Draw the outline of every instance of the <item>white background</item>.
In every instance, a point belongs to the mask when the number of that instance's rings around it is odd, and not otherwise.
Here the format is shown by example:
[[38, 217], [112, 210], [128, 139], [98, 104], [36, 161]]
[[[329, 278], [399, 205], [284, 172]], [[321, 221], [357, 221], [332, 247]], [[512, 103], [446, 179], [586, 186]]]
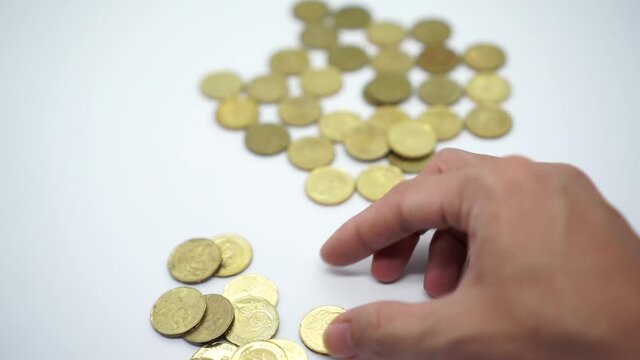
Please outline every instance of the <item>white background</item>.
[[[215, 104], [199, 94], [200, 77], [211, 70], [234, 69], [246, 79], [267, 72], [267, 57], [278, 48], [296, 46], [301, 26], [290, 14], [290, 0], [172, 1], [0, 0], [0, 242], [0, 353], [8, 359], [188, 359], [197, 348], [179, 339], [166, 339], [155, 333], [149, 325], [149, 310], [159, 294], [179, 284], [170, 278], [165, 265], [171, 249], [186, 238], [238, 231], [252, 241], [256, 255], [249, 271], [266, 275], [279, 284], [281, 324], [278, 337], [296, 339], [299, 320], [312, 306], [329, 303], [350, 307], [378, 299], [427, 300], [421, 287], [426, 243], [410, 266], [410, 274], [394, 285], [379, 285], [368, 274], [368, 260], [345, 270], [331, 270], [320, 261], [318, 248], [337, 226], [368, 204], [357, 195], [340, 207], [325, 208], [310, 202], [302, 192], [306, 173], [292, 168], [283, 153], [270, 159], [254, 156], [244, 148], [242, 133], [222, 130], [213, 120]], [[507, 136], [496, 141], [480, 140], [466, 133], [444, 145], [497, 155], [522, 154], [538, 160], [569, 162], [584, 169], [613, 204], [627, 217], [637, 231], [640, 227], [638, 139], [640, 116], [638, 94], [640, 55], [639, 1], [366, 1], [376, 19], [393, 19], [409, 26], [421, 17], [438, 16], [450, 22], [454, 29], [450, 45], [459, 52], [475, 41], [494, 41], [508, 52], [508, 65], [500, 71], [513, 84], [513, 96], [504, 106], [514, 116], [514, 130]], [[369, 69], [345, 76], [345, 90], [322, 103], [325, 111], [349, 109], [368, 117], [372, 110], [361, 100], [360, 89], [371, 74]], [[356, 175], [365, 165], [350, 160], [341, 149], [335, 164]], [[220, 292], [228, 280], [215, 278], [197, 288], [204, 292]], [[262, 111], [264, 121], [276, 121], [275, 107], [266, 105]], [[341, 37], [346, 43], [363, 43], [364, 36], [357, 32]], [[405, 107], [414, 116], [424, 109], [414, 98]], [[463, 83], [472, 73], [461, 67], [452, 75]], [[416, 86], [426, 76], [417, 68], [410, 76]], [[313, 54], [314, 67], [325, 63], [321, 51]], [[464, 114], [472, 105], [467, 99], [455, 107]], [[295, 138], [318, 131], [311, 128], [292, 132]], [[409, 41], [405, 49], [415, 53], [419, 47]], [[347, 3], [332, 0], [334, 9]]]

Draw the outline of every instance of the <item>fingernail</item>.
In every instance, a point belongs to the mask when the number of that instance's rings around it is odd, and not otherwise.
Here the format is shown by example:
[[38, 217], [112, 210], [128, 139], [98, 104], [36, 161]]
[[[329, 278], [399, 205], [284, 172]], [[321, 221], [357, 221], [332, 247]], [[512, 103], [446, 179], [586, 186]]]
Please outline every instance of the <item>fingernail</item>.
[[340, 358], [346, 358], [355, 355], [351, 340], [350, 329], [349, 323], [344, 322], [342, 323], [337, 323], [329, 325], [324, 332], [324, 341], [327, 348], [332, 356]]

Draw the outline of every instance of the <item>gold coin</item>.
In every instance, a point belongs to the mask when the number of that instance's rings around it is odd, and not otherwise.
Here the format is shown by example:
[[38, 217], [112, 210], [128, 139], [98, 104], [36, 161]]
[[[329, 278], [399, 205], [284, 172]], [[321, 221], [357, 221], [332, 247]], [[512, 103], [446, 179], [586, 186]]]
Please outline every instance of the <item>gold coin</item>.
[[369, 83], [364, 87], [363, 92], [363, 96], [366, 102], [370, 105], [376, 107], [388, 105], [391, 105], [389, 104], [385, 104], [381, 102], [377, 99], [372, 96], [371, 93], [371, 83]]
[[252, 274], [247, 275], [242, 275], [230, 281], [224, 288], [223, 295], [234, 303], [238, 300], [244, 297], [259, 297], [265, 299], [274, 306], [277, 305], [278, 299], [278, 290], [274, 282], [262, 275]]
[[293, 13], [295, 17], [303, 21], [308, 22], [318, 21], [326, 17], [329, 13], [329, 9], [325, 3], [321, 1], [309, 0], [305, 1], [301, 1], [296, 4], [293, 9]]
[[353, 6], [350, 6], [342, 8], [335, 13], [335, 19], [336, 27], [346, 29], [359, 29], [367, 27], [370, 21], [370, 16], [369, 12], [365, 9], [361, 7]]
[[393, 125], [387, 133], [387, 137], [390, 148], [396, 153], [405, 157], [412, 158], [418, 158], [426, 156], [434, 150], [437, 142], [437, 138], [436, 134], [430, 126], [419, 122], [411, 121], [407, 121]]
[[435, 153], [435, 151], [430, 154], [424, 157], [420, 158], [412, 159], [401, 156], [392, 152], [389, 153], [388, 158], [390, 164], [399, 168], [405, 173], [413, 174], [420, 173], [424, 169]]
[[472, 46], [464, 53], [463, 58], [464, 62], [470, 67], [478, 71], [494, 71], [501, 67], [505, 62], [506, 57], [503, 51], [497, 46], [490, 44], [477, 44]]
[[346, 172], [342, 170], [330, 167], [322, 167], [313, 170], [309, 175], [305, 184], [305, 191], [309, 198], [315, 202], [322, 205], [336, 205], [342, 203], [351, 197], [355, 189], [355, 183], [351, 176]]
[[344, 143], [348, 154], [359, 160], [368, 161], [375, 160], [384, 157], [389, 151], [386, 139], [386, 131], [379, 127], [368, 123], [364, 123], [349, 131], [345, 136]]
[[434, 74], [444, 74], [454, 69], [459, 64], [459, 59], [456, 53], [449, 49], [443, 46], [430, 46], [421, 52], [417, 60], [417, 64], [424, 70]]
[[312, 96], [306, 96], [292, 97], [284, 99], [279, 105], [279, 113], [281, 120], [290, 125], [299, 126], [305, 126], [316, 122], [320, 116], [322, 112], [321, 106], [318, 100]]
[[210, 74], [204, 78], [201, 84], [201, 91], [208, 97], [219, 100], [237, 95], [241, 90], [243, 86], [241, 78], [233, 72], [224, 71]]
[[404, 28], [399, 24], [392, 22], [380, 22], [369, 25], [367, 31], [367, 35], [370, 42], [381, 47], [395, 46], [401, 43], [404, 39], [406, 34]]
[[404, 180], [404, 175], [400, 169], [391, 165], [373, 165], [363, 171], [356, 180], [356, 190], [366, 199], [373, 202], [378, 200], [384, 196], [389, 191]]
[[274, 124], [255, 124], [248, 128], [245, 138], [245, 143], [248, 149], [253, 152], [260, 155], [274, 155], [286, 149], [290, 141], [290, 137], [286, 128], [280, 125]]
[[221, 264], [215, 275], [219, 277], [226, 277], [238, 274], [246, 269], [252, 261], [253, 253], [251, 245], [244, 237], [236, 234], [225, 234], [214, 237], [213, 240], [220, 250], [222, 258]]
[[188, 283], [199, 283], [204, 281], [211, 277], [219, 267], [221, 263], [221, 254], [219, 248], [212, 240], [203, 238], [195, 238], [183, 242], [174, 249], [169, 258], [168, 265], [169, 271], [173, 278], [181, 282]]
[[407, 78], [403, 74], [387, 73], [379, 74], [367, 85], [367, 92], [374, 100], [382, 104], [386, 104], [391, 105], [400, 103], [406, 100], [411, 94], [411, 85]]
[[445, 105], [435, 105], [430, 108], [417, 117], [416, 120], [417, 121], [430, 126], [436, 133], [438, 141], [447, 140], [451, 139], [458, 135], [462, 129], [463, 123], [460, 117], [455, 112]]
[[216, 113], [216, 119], [221, 126], [231, 129], [238, 129], [245, 128], [256, 123], [258, 119], [259, 111], [257, 103], [251, 99], [239, 96], [225, 99], [219, 106]]
[[261, 103], [269, 103], [276, 102], [284, 98], [288, 93], [288, 86], [285, 78], [280, 75], [270, 74], [272, 75], [265, 75], [257, 77], [250, 82], [247, 87], [247, 91], [250, 97]]
[[477, 136], [485, 138], [496, 138], [504, 135], [509, 132], [512, 126], [512, 120], [509, 114], [497, 106], [495, 105], [486, 104], [484, 105], [479, 105], [468, 114], [465, 120], [465, 126], [470, 132]]
[[305, 92], [315, 96], [326, 96], [334, 94], [342, 87], [342, 77], [340, 71], [336, 67], [330, 66], [322, 69], [309, 69], [303, 72], [301, 79], [301, 85]]
[[368, 58], [366, 52], [358, 46], [338, 46], [329, 50], [329, 64], [334, 66], [343, 71], [352, 71], [360, 69], [368, 62]]
[[327, 49], [337, 45], [337, 31], [335, 27], [320, 23], [307, 23], [305, 28], [301, 34], [300, 38], [303, 45], [312, 49]]
[[295, 49], [286, 49], [277, 52], [270, 58], [270, 66], [273, 73], [286, 75], [299, 74], [308, 68], [309, 64], [309, 60], [306, 51]]
[[305, 351], [301, 346], [294, 342], [289, 340], [281, 339], [271, 339], [269, 341], [277, 345], [285, 351], [286, 355], [288, 360], [309, 360]]
[[405, 74], [414, 66], [414, 61], [412, 57], [401, 50], [396, 48], [382, 48], [376, 56], [371, 59], [371, 66], [379, 73], [394, 73]]
[[412, 30], [411, 35], [418, 41], [425, 45], [429, 45], [440, 44], [447, 40], [450, 35], [451, 31], [448, 25], [442, 21], [433, 19], [426, 19], [428, 20], [423, 20], [416, 23]]
[[277, 330], [279, 325], [279, 317], [276, 309], [273, 304], [261, 297], [248, 296], [237, 300], [233, 301], [235, 312], [234, 322], [226, 335], [227, 340], [239, 346], [243, 346], [255, 341], [267, 340], [273, 337]]
[[231, 360], [233, 354], [237, 351], [238, 347], [232, 344], [224, 342], [215, 342], [210, 344], [205, 345], [198, 350], [191, 358], [191, 360]]
[[342, 142], [347, 132], [363, 123], [363, 121], [358, 114], [348, 111], [336, 111], [331, 113], [323, 115], [320, 119], [319, 124], [321, 134], [334, 141], [338, 142]]
[[309, 349], [317, 353], [328, 355], [328, 352], [324, 343], [324, 333], [329, 324], [337, 317], [346, 311], [343, 308], [338, 306], [324, 305], [313, 309], [302, 318], [299, 330], [299, 334], [302, 341]]
[[461, 86], [455, 81], [445, 76], [432, 76], [421, 85], [418, 90], [418, 95], [421, 100], [427, 104], [432, 105], [436, 105], [441, 104], [450, 105], [455, 103], [462, 97], [464, 92]]
[[204, 315], [206, 308], [206, 303], [205, 299], [199, 291], [193, 288], [187, 287], [178, 287], [163, 294], [156, 302], [153, 306], [151, 313], [151, 321], [152, 325], [157, 332], [168, 337], [176, 337], [181, 336], [196, 326], [200, 322]]
[[230, 360], [289, 360], [285, 352], [281, 347], [274, 343], [269, 341], [254, 341], [239, 348]]
[[206, 303], [206, 309], [203, 317], [200, 323], [193, 329], [187, 333], [184, 337], [188, 342], [201, 344], [210, 342], [222, 336], [229, 328], [233, 322], [234, 314], [234, 309], [232, 304], [224, 296], [215, 294], [204, 295]]
[[335, 154], [333, 143], [327, 137], [305, 137], [291, 143], [288, 150], [288, 158], [293, 165], [304, 170], [312, 170], [316, 168], [329, 165], [334, 160]]
[[369, 119], [369, 123], [382, 128], [387, 132], [391, 126], [400, 122], [407, 121], [411, 120], [410, 116], [403, 110], [394, 106], [384, 106], [376, 109], [376, 110]]
[[510, 87], [508, 82], [503, 78], [496, 74], [490, 73], [482, 73], [473, 77], [467, 85], [467, 92], [472, 99], [479, 103], [500, 103], [506, 100], [510, 94]]

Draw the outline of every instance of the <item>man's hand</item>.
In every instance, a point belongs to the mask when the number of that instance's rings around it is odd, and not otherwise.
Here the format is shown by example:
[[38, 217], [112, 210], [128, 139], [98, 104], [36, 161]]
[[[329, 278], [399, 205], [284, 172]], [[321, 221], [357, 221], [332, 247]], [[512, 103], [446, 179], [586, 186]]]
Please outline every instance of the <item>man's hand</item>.
[[383, 198], [347, 222], [330, 237], [320, 252], [326, 262], [339, 266], [348, 265], [373, 255], [372, 274], [381, 282], [393, 282], [401, 276], [421, 233], [429, 229], [437, 229], [430, 245], [424, 287], [434, 300], [416, 304], [393, 302], [374, 303], [350, 310], [336, 319], [325, 333], [325, 342], [333, 356], [346, 359], [475, 359], [640, 359], [640, 240], [620, 214], [610, 206], [584, 174], [569, 165], [537, 163], [519, 157], [497, 158], [453, 150], [439, 152], [419, 176], [398, 186]]

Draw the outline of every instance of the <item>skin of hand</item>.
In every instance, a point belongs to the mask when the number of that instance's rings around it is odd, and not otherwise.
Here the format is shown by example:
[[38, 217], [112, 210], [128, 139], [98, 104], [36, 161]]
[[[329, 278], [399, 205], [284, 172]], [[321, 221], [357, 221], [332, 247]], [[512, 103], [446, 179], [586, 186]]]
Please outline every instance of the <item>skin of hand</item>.
[[423, 288], [435, 299], [420, 303], [378, 302], [351, 309], [334, 320], [325, 331], [324, 341], [332, 356], [342, 359], [442, 359], [446, 360], [483, 359], [640, 359], [640, 240], [626, 221], [601, 195], [585, 174], [569, 165], [534, 162], [520, 157], [498, 158], [449, 149], [439, 152], [418, 177], [398, 185], [384, 197], [341, 226], [322, 247], [321, 255], [327, 263], [338, 266], [351, 264], [373, 255], [371, 272], [380, 282], [392, 282], [401, 277], [421, 233], [428, 229], [437, 229], [431, 241]]

